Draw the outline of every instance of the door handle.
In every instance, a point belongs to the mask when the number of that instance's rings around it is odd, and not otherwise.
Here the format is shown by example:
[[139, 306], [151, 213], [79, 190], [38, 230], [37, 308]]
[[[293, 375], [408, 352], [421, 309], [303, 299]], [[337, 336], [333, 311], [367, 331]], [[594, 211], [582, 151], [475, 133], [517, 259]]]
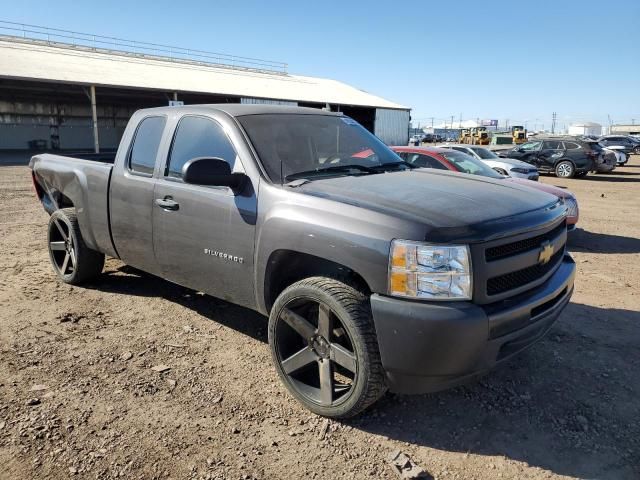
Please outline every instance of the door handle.
[[168, 210], [175, 211], [179, 209], [179, 204], [172, 199], [172, 197], [168, 196], [163, 199], [159, 198], [155, 200], [156, 205], [166, 210]]

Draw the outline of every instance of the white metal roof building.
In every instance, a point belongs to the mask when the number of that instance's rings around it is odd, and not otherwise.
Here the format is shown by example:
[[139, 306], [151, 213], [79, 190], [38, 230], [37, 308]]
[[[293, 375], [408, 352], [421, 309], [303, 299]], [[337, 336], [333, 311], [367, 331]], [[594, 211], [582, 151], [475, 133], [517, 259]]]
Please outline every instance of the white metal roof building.
[[187, 103], [277, 103], [329, 109], [347, 114], [390, 144], [405, 144], [408, 138], [409, 108], [368, 93], [336, 80], [288, 74], [285, 63], [232, 56], [84, 34], [40, 27], [20, 25], [0, 21], [0, 148], [24, 148], [77, 149], [94, 147], [91, 100], [93, 95], [101, 147], [115, 148], [128, 118], [138, 108], [165, 105], [175, 100]]
[[602, 125], [594, 122], [583, 122], [579, 123], [576, 123], [569, 126], [568, 131], [568, 135], [589, 135], [600, 136], [602, 133]]

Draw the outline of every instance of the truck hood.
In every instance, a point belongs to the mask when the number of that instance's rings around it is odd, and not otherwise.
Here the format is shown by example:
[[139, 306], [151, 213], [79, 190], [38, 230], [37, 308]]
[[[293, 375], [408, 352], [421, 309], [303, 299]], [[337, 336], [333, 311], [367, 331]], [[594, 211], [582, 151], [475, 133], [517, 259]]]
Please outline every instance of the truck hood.
[[438, 171], [431, 169], [416, 169], [410, 171], [352, 177], [341, 177], [312, 181], [297, 187], [298, 192], [371, 210], [409, 221], [422, 223], [426, 228], [427, 240], [485, 240], [499, 237], [536, 227], [540, 224], [555, 221], [565, 210], [556, 196], [508, 182], [454, 172]]
[[551, 185], [535, 181], [519, 178], [515, 178], [509, 177], [504, 179], [504, 181], [510, 182], [530, 188], [543, 191], [554, 195], [561, 198], [575, 198], [574, 194], [570, 191]]

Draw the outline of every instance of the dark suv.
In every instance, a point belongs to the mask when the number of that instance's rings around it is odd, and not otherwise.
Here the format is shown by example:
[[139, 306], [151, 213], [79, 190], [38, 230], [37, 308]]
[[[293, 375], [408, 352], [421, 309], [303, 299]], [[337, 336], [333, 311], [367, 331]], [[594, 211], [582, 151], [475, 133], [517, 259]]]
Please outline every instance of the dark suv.
[[605, 147], [624, 147], [624, 153], [628, 155], [632, 153], [640, 154], [640, 141], [628, 136], [620, 135], [609, 135], [598, 138], [598, 140], [601, 145]]
[[595, 160], [599, 154], [591, 148], [589, 143], [577, 139], [557, 138], [536, 138], [536, 140], [525, 143], [500, 154], [500, 156], [519, 159], [536, 166], [540, 172], [554, 173], [558, 177], [570, 178], [575, 176], [580, 177], [595, 169]]

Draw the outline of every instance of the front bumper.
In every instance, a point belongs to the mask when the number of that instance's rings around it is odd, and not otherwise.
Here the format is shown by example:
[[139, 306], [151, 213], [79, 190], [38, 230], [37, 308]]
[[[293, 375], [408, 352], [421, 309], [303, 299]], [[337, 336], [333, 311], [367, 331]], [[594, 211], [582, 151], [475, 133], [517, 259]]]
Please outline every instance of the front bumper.
[[569, 301], [572, 294], [576, 267], [572, 258], [567, 254], [554, 274], [542, 286], [495, 305], [481, 306], [468, 302], [429, 302], [405, 300], [374, 294], [371, 298], [371, 304], [381, 357], [390, 390], [397, 393], [426, 393], [440, 390], [464, 383], [485, 373], [496, 365], [528, 347], [545, 335]]
[[529, 179], [527, 180], [538, 181], [539, 179], [539, 173], [537, 172], [521, 173], [510, 171], [509, 172], [509, 176], [516, 178]]

